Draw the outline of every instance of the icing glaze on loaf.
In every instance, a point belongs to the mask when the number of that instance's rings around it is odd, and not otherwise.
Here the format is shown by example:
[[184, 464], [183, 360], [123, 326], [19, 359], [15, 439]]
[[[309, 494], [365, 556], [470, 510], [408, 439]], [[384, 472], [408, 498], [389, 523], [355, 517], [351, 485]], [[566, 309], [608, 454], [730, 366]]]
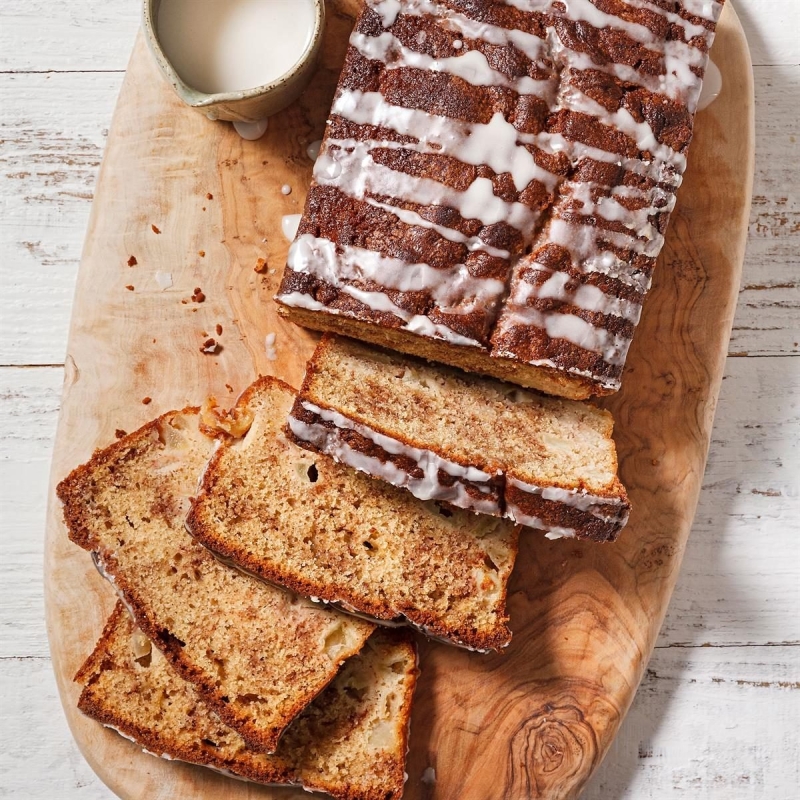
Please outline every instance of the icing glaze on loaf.
[[616, 390], [682, 178], [709, 49], [723, 3], [697, 0], [511, 0], [484, 4], [447, 0], [368, 0], [355, 28], [297, 240], [292, 247], [278, 301], [285, 307], [348, 318], [442, 342], [442, 347], [472, 348], [487, 357], [543, 367], [590, 381], [598, 395]]
[[350, 467], [409, 491], [419, 499], [437, 501], [483, 514], [506, 517], [521, 525], [545, 531], [549, 539], [574, 538], [608, 541], [615, 540], [628, 521], [630, 506], [626, 498], [597, 496], [580, 489], [566, 489], [555, 486], [537, 486], [500, 472], [490, 473], [473, 466], [456, 463], [428, 449], [413, 446], [381, 433], [338, 412], [298, 398], [288, 419], [287, 433], [296, 444], [316, 452], [321, 452]]

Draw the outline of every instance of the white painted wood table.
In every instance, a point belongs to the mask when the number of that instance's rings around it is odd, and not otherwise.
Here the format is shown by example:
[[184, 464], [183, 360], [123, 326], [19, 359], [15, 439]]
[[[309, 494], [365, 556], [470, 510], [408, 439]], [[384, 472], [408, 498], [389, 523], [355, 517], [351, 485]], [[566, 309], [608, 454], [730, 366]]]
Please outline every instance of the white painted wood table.
[[[755, 67], [757, 159], [748, 255], [703, 493], [678, 585], [654, 655], [632, 709], [611, 752], [583, 797], [590, 800], [699, 798], [705, 800], [793, 800], [800, 797], [800, 373], [800, 4], [797, 0], [738, 0], [735, 6], [746, 27]], [[42, 603], [42, 553], [49, 460], [58, 411], [72, 293], [97, 172], [113, 108], [138, 23], [138, 0], [89, 0], [53, 3], [42, 0], [3, 0], [0, 10], [0, 638], [0, 796], [28, 800], [93, 800], [112, 796], [83, 760], [66, 727], [51, 672]]]

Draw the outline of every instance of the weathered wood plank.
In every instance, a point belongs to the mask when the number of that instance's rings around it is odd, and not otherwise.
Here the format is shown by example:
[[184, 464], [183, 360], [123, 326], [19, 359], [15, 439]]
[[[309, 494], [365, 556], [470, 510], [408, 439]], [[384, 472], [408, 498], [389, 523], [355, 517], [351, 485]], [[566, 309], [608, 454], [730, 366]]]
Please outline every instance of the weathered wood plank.
[[[800, 334], [797, 329], [800, 316], [800, 165], [800, 139], [797, 134], [797, 113], [794, 100], [800, 93], [800, 66], [756, 69], [756, 162], [753, 203], [750, 221], [748, 246], [741, 291], [729, 352], [754, 355], [800, 353]], [[800, 13], [800, 3], [795, 8]]]
[[800, 579], [800, 453], [800, 358], [730, 359], [727, 363], [701, 496], [681, 573], [659, 641], [661, 645], [682, 643], [703, 644], [728, 644], [800, 641]]
[[61, 710], [50, 658], [0, 658], [0, 717], [3, 721], [0, 754], [0, 796], [25, 800], [111, 800], [114, 796], [102, 783], [82, 756], [70, 733], [66, 720]]
[[31, 71], [124, 70], [139, 22], [141, 4], [130, 0], [86, 0], [80, 3], [53, 3], [46, 0], [3, 0], [2, 15], [3, 20], [0, 26], [0, 71]]
[[0, 369], [0, 519], [4, 533], [0, 538], [0, 562], [3, 566], [2, 599], [0, 606], [0, 658], [13, 656], [40, 657], [49, 655], [44, 620], [42, 566], [49, 466], [59, 407], [63, 369]]
[[0, 310], [0, 364], [46, 364], [63, 362], [74, 286], [97, 173], [112, 111], [123, 75], [116, 74], [38, 75], [0, 75], [3, 111], [0, 115]]
[[749, 647], [656, 650], [650, 663], [633, 706], [610, 753], [584, 794], [582, 800], [771, 800], [796, 797], [800, 776], [796, 720], [800, 717], [800, 647]]
[[800, 5], [792, 0], [785, 2], [777, 2], [773, 0], [728, 0], [733, 2], [744, 27], [751, 53], [753, 64], [757, 66], [796, 65], [800, 62], [800, 42], [796, 34], [800, 27]]

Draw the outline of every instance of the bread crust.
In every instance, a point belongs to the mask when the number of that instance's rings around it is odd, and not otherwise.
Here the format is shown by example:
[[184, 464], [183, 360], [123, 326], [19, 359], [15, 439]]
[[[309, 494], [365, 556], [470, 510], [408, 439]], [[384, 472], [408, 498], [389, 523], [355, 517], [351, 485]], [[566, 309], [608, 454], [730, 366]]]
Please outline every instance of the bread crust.
[[[342, 610], [368, 616], [380, 623], [406, 621], [435, 637], [477, 650], [496, 650], [506, 646], [510, 640], [509, 618], [505, 610], [508, 576], [511, 572], [518, 547], [519, 527], [509, 525], [505, 540], [512, 554], [511, 563], [506, 566], [496, 607], [497, 611], [490, 630], [482, 630], [475, 626], [446, 626], [439, 617], [411, 603], [399, 605], [357, 591], [342, 581], [335, 587], [285, 568], [279, 564], [260, 558], [234, 535], [227, 535], [209, 509], [223, 490], [218, 487], [225, 481], [226, 444], [213, 455], [204, 474], [198, 494], [186, 521], [187, 529], [198, 541], [223, 558], [239, 565], [248, 572], [268, 582], [336, 606]], [[239, 399], [236, 407], [241, 413], [260, 392], [275, 390], [296, 396], [296, 391], [280, 380], [270, 377], [260, 377]], [[326, 456], [322, 456], [323, 461], [318, 462], [321, 471], [342, 469]]]
[[520, 361], [492, 356], [477, 348], [462, 347], [445, 342], [425, 338], [401, 329], [384, 327], [341, 314], [315, 312], [285, 305], [278, 296], [279, 313], [287, 319], [309, 329], [343, 335], [347, 337], [462, 369], [466, 371], [499, 379], [548, 394], [575, 400], [583, 400], [612, 394], [613, 390], [606, 389], [587, 378], [567, 374], [546, 366], [533, 366]]
[[[135, 670], [119, 658], [120, 638], [135, 630], [123, 603], [118, 601], [92, 653], [73, 679], [84, 686], [77, 705], [84, 714], [134, 740], [150, 754], [207, 767], [261, 784], [304, 786], [309, 790], [326, 792], [339, 800], [384, 800], [388, 797], [400, 799], [403, 789], [405, 755], [408, 749], [408, 738], [412, 700], [419, 672], [416, 666], [416, 647], [410, 632], [400, 631], [392, 634], [397, 655], [402, 652], [406, 661], [415, 665], [404, 677], [404, 699], [400, 707], [397, 721], [399, 740], [391, 753], [383, 756], [374, 766], [371, 785], [360, 789], [347, 783], [347, 777], [328, 773], [322, 763], [314, 774], [301, 775], [299, 763], [280, 750], [275, 757], [246, 750], [230, 757], [221, 756], [218, 748], [199, 739], [189, 744], [139, 721], [119, 708], [124, 697], [110, 694], [98, 685], [105, 670], [130, 675], [129, 690], [136, 690]], [[190, 684], [184, 684], [184, 690], [191, 692]]]
[[[170, 631], [168, 623], [157, 616], [139, 581], [130, 579], [125, 570], [117, 567], [113, 554], [103, 544], [97, 534], [98, 524], [88, 503], [96, 489], [96, 481], [106, 467], [131, 461], [160, 435], [161, 427], [182, 416], [194, 418], [200, 412], [195, 406], [178, 411], [168, 412], [102, 450], [97, 450], [86, 464], [80, 466], [57, 485], [56, 492], [63, 505], [63, 514], [69, 537], [76, 544], [92, 553], [101, 572], [110, 581], [146, 636], [155, 643], [179, 675], [194, 686], [203, 699], [228, 726], [236, 730], [252, 747], [268, 752], [274, 751], [283, 732], [291, 722], [335, 676], [342, 662], [357, 651], [375, 627], [363, 622], [356, 623], [357, 647], [345, 649], [311, 690], [297, 691], [293, 700], [285, 703], [282, 714], [277, 714], [273, 725], [257, 724], [234, 702], [221, 691], [214, 677], [187, 658], [183, 643]], [[186, 540], [202, 569], [225, 570], [222, 566], [186, 533]], [[252, 585], [258, 593], [263, 591], [257, 582]]]
[[[413, 477], [420, 471], [417, 461], [402, 453], [417, 450], [467, 469], [475, 469], [490, 475], [491, 479], [478, 485], [439, 470], [442, 493], [440, 501], [454, 506], [513, 519], [535, 519], [546, 529], [574, 532], [575, 538], [601, 542], [615, 542], [627, 522], [631, 507], [625, 488], [617, 477], [604, 486], [550, 482], [542, 485], [564, 490], [564, 500], [545, 499], [542, 494], [524, 488], [531, 478], [521, 473], [512, 462], [499, 461], [478, 448], [470, 460], [438, 443], [432, 448], [432, 441], [409, 435], [403, 430], [384, 426], [375, 407], [382, 404], [391, 404], [397, 396], [389, 387], [370, 404], [355, 411], [331, 402], [335, 389], [323, 394], [318, 389], [336, 385], [336, 370], [343, 360], [356, 358], [375, 373], [377, 389], [369, 384], [369, 391], [377, 392], [389, 378], [389, 370], [382, 371], [383, 358], [388, 359], [393, 367], [432, 370], [436, 368], [386, 351], [379, 362], [370, 348], [325, 333], [309, 361], [302, 386], [291, 412], [291, 418], [316, 431], [326, 430], [326, 443], [343, 441], [351, 457], [350, 462], [340, 446], [332, 445], [341, 455], [336, 458], [380, 480], [369, 468], [373, 460]], [[602, 428], [603, 435], [610, 443], [614, 424], [612, 415], [603, 409], [593, 409], [593, 424]], [[315, 441], [300, 437], [287, 427], [286, 435], [299, 446], [316, 453], [327, 452]], [[568, 494], [583, 491], [595, 498], [590, 508], [570, 506]], [[617, 450], [611, 444], [607, 453], [610, 474], [616, 475], [618, 468]], [[324, 418], [312, 407], [345, 419], [363, 431], [342, 427], [343, 422]], [[457, 503], [446, 499], [455, 483], [464, 486]], [[372, 439], [367, 430], [396, 444], [388, 450]], [[548, 406], [568, 405], [572, 402], [547, 399]], [[443, 368], [435, 373], [443, 377], [454, 373]], [[491, 504], [497, 510], [486, 511]]]

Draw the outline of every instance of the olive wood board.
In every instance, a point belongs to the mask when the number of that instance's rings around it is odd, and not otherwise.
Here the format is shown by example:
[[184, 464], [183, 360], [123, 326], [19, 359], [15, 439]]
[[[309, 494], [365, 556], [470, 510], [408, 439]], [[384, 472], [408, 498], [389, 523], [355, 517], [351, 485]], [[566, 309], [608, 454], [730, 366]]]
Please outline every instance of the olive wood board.
[[[509, 596], [514, 642], [501, 654], [481, 655], [421, 640], [421, 675], [412, 721], [406, 800], [552, 800], [577, 797], [608, 749], [630, 705], [654, 645], [675, 583], [698, 500], [737, 297], [747, 232], [754, 154], [752, 74], [748, 46], [731, 4], [724, 9], [712, 55], [723, 75], [722, 96], [698, 116], [689, 168], [629, 360], [621, 393], [603, 403], [614, 412], [622, 475], [633, 504], [632, 521], [614, 545], [547, 540], [538, 532], [526, 533]], [[317, 76], [301, 100], [271, 120], [267, 135], [257, 142], [243, 141], [228, 124], [214, 123], [180, 103], [158, 71], [140, 35], [120, 95], [98, 181], [75, 296], [61, 413], [53, 461], [45, 556], [46, 613], [53, 664], [67, 718], [80, 749], [103, 781], [125, 800], [308, 797], [298, 789], [275, 789], [234, 781], [204, 769], [156, 759], [76, 711], [79, 687], [71, 680], [98, 637], [116, 598], [85, 553], [68, 541], [53, 485], [121, 430], [131, 431], [165, 410], [198, 404], [209, 394], [229, 403], [259, 374], [274, 374], [298, 387], [317, 336], [280, 319], [273, 301], [289, 245], [281, 233], [281, 216], [300, 212], [313, 167], [306, 147], [321, 136], [358, 2], [329, 2], [326, 41]], [[222, 345], [214, 356], [200, 351], [208, 336]], [[274, 351], [269, 354], [264, 338], [276, 333]], [[267, 260], [266, 272], [255, 271], [259, 257]]]

